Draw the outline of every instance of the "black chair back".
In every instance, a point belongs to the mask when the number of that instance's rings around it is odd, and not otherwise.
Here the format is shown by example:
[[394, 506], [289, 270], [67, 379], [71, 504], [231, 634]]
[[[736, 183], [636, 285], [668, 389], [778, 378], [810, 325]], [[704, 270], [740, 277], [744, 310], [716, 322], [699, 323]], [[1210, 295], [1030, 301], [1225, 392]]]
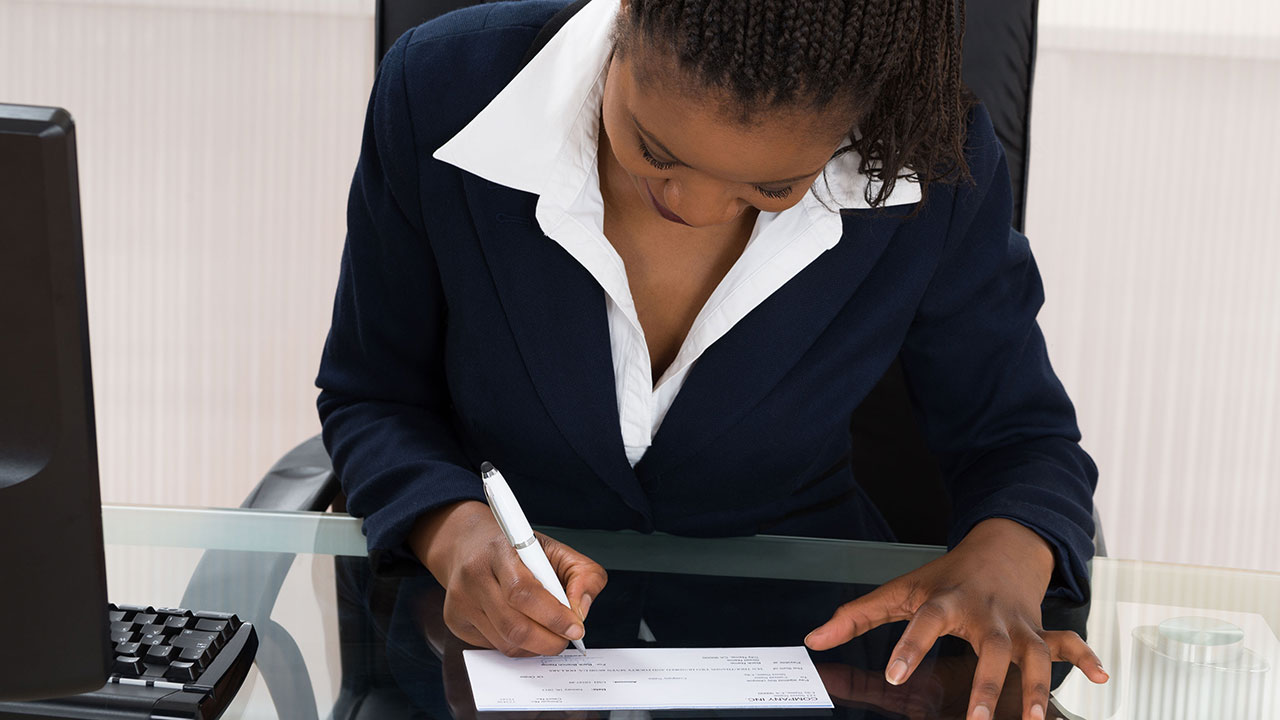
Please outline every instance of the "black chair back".
[[[911, 406], [901, 366], [896, 361], [854, 414], [851, 423], [854, 450], [852, 460], [855, 476], [886, 518], [901, 542], [945, 545], [951, 508], [937, 463], [927, 447]], [[1030, 105], [1035, 56], [1038, 0], [967, 0], [963, 66], [963, 80], [985, 104], [1007, 155], [1014, 195], [1013, 228], [1023, 229], [1028, 160]], [[461, 7], [480, 3], [476, 0], [377, 0], [377, 61], [383, 56], [400, 35], [422, 22]]]
[[[856, 479], [879, 508], [900, 541], [921, 544], [946, 545], [951, 513], [950, 504], [939, 466], [927, 446], [910, 401], [901, 364], [896, 360], [850, 419], [853, 441], [852, 464]], [[1038, 0], [967, 0], [962, 79], [985, 105], [1007, 155], [1014, 200], [1012, 227], [1023, 231], [1029, 148], [1030, 103], [1035, 60]]]
[[426, 21], [454, 10], [483, 3], [488, 0], [377, 0], [375, 8], [375, 68], [390, 48], [403, 33]]

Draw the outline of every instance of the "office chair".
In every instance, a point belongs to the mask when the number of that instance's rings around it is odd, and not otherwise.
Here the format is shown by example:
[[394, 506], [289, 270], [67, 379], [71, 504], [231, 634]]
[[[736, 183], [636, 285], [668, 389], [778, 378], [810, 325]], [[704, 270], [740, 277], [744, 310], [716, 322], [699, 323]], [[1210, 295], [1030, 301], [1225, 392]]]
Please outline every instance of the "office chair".
[[[938, 465], [928, 449], [911, 406], [901, 365], [896, 360], [851, 418], [854, 474], [902, 542], [945, 546], [951, 508]], [[1012, 228], [1023, 231], [1029, 150], [1030, 103], [1035, 61], [1038, 0], [968, 0], [963, 66], [964, 80], [986, 106], [1006, 152], [1014, 197]], [[210, 551], [198, 565], [183, 601], [185, 606], [231, 607], [261, 628], [279, 628], [269, 620], [274, 599], [293, 560], [293, 555]], [[297, 446], [278, 461], [246, 499], [241, 507], [296, 511], [345, 510], [345, 499], [318, 435]], [[265, 632], [257, 663], [282, 718], [316, 718], [316, 709], [309, 681], [292, 638], [282, 631]], [[377, 63], [403, 32], [434, 17], [484, 0], [377, 0], [375, 23]], [[339, 701], [338, 717], [367, 716], [380, 702], [374, 695], [364, 699]], [[1106, 555], [1099, 517], [1095, 509], [1095, 555]], [[1088, 607], [1068, 609], [1072, 625], [1084, 628], [1080, 613]]]

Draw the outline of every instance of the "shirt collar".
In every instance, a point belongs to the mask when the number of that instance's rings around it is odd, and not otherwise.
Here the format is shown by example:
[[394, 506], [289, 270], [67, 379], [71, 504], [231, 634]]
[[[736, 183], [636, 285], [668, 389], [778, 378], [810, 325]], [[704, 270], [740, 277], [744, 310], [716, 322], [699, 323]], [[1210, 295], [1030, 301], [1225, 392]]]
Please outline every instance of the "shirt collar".
[[[583, 170], [582, 164], [595, 162], [595, 149], [580, 147], [588, 137], [593, 144], [604, 74], [611, 49], [611, 29], [619, 9], [619, 0], [592, 0], [570, 19], [491, 102], [471, 122], [434, 153], [433, 157], [496, 183], [541, 196], [554, 189], [555, 169], [567, 163]], [[828, 162], [824, 180], [821, 176], [802, 202], [810, 211], [869, 208], [864, 195], [868, 184], [876, 181], [857, 171], [862, 157], [852, 150]], [[919, 184], [913, 180], [899, 180], [884, 205], [888, 206], [912, 204], [922, 199]]]

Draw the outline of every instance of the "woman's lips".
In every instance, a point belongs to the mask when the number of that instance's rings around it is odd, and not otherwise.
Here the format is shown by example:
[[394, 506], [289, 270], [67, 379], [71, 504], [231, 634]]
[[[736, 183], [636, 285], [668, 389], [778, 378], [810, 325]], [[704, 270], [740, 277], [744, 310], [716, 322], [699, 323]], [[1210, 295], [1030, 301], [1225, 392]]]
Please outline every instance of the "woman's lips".
[[646, 178], [644, 184], [651, 200], [658, 213], [667, 220], [685, 225], [689, 225], [688, 223], [660, 203], [652, 191]]

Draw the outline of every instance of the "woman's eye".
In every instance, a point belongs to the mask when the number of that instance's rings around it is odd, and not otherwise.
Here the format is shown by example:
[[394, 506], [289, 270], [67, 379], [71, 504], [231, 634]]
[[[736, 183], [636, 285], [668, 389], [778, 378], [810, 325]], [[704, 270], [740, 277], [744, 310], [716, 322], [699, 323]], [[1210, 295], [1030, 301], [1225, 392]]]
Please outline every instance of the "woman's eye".
[[639, 147], [644, 158], [648, 162], [654, 167], [659, 170], [666, 170], [674, 167], [676, 163], [669, 161], [662, 161], [653, 156], [645, 143], [640, 140]]
[[[675, 166], [677, 162], [660, 160], [652, 154], [652, 153], [642, 139], [639, 143], [639, 148], [645, 160], [656, 169], [661, 170], [668, 170]], [[771, 189], [758, 186], [755, 189], [763, 196], [770, 199], [781, 200], [789, 197], [792, 193], [792, 187], [776, 189]]]
[[779, 189], [769, 189], [757, 186], [756, 189], [760, 194], [767, 198], [774, 199], [784, 199], [792, 193], [792, 188], [790, 187]]

